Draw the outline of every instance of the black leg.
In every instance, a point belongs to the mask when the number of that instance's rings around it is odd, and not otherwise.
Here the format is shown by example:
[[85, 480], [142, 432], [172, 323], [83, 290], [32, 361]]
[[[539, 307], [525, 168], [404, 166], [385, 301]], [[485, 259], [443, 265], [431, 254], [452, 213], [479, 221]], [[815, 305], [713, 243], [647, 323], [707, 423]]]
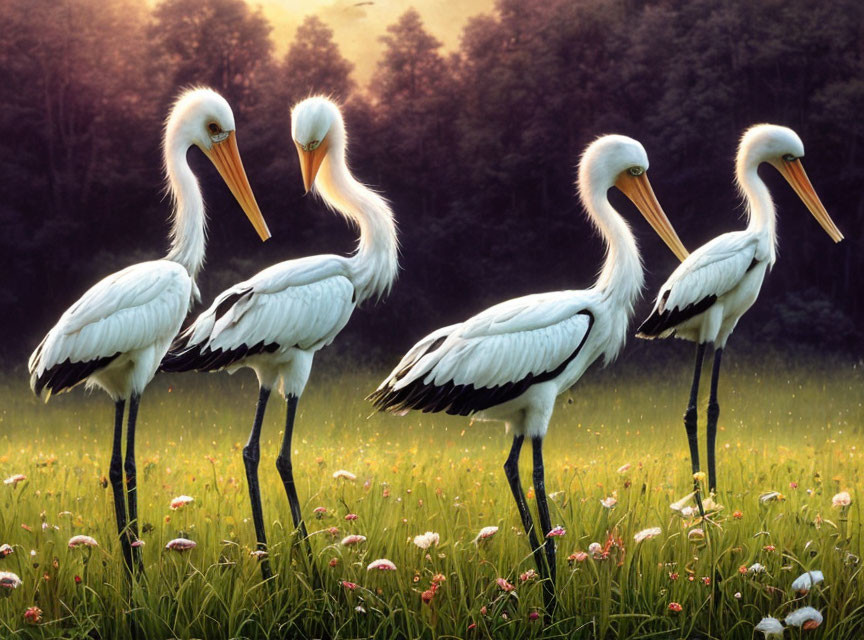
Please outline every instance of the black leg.
[[291, 445], [294, 423], [298, 401], [297, 397], [290, 394], [287, 398], [286, 422], [283, 440], [279, 455], [276, 460], [276, 465], [283, 483], [288, 498], [293, 521], [295, 526], [299, 531], [302, 539], [307, 539], [307, 532], [302, 516], [293, 476], [293, 471], [291, 459]]
[[551, 612], [550, 605], [550, 595], [555, 596], [545, 585], [549, 584], [546, 560], [543, 555], [542, 547], [538, 540], [532, 516], [531, 516], [521, 484], [518, 465], [519, 457], [524, 440], [524, 436], [520, 435], [514, 437], [510, 453], [504, 465], [504, 470], [513, 495], [525, 530], [540, 574], [544, 581], [544, 599], [548, 612]]
[[716, 476], [715, 449], [717, 426], [720, 410], [717, 398], [717, 393], [719, 374], [723, 349], [721, 348], [715, 351], [710, 389], [710, 395], [707, 413], [707, 445], [708, 467], [709, 490], [712, 492], [716, 491]]
[[127, 427], [127, 434], [126, 453], [124, 467], [126, 478], [126, 487], [128, 507], [128, 525], [126, 537], [130, 545], [130, 550], [136, 571], [143, 571], [143, 563], [141, 558], [140, 549], [131, 547], [131, 542], [138, 539], [137, 492], [137, 484], [135, 458], [135, 433], [140, 396], [134, 393], [130, 399]]
[[551, 615], [554, 611], [556, 604], [555, 595], [556, 573], [556, 551], [554, 537], [546, 537], [552, 528], [545, 487], [544, 468], [542, 450], [542, 437], [534, 437], [532, 441], [533, 453], [533, 480], [541, 528], [545, 541], [546, 560], [549, 568], [549, 579], [547, 583], [550, 596], [547, 605], [547, 613]]
[[117, 400], [115, 404], [115, 420], [112, 453], [109, 471], [109, 478], [113, 492], [115, 512], [115, 517], [123, 555], [127, 569], [132, 570], [131, 548], [127, 536], [127, 511], [125, 490], [123, 482], [122, 441], [123, 419], [125, 404], [125, 400]]
[[[700, 471], [697, 426], [697, 409], [699, 385], [706, 344], [702, 343], [698, 345], [693, 379], [691, 388], [689, 404], [684, 416], [685, 427], [687, 435], [691, 458], [691, 465], [692, 473], [695, 474]], [[700, 514], [704, 516], [704, 510], [702, 504], [698, 481], [694, 479], [694, 490], [696, 494], [696, 499]]]
[[[260, 435], [265, 412], [271, 389], [261, 387], [253, 426], [247, 443], [242, 452], [246, 473], [257, 543], [258, 550], [267, 551], [267, 542], [262, 510], [260, 488], [258, 478], [258, 467], [260, 459]], [[261, 562], [262, 575], [264, 580], [269, 579], [272, 575], [268, 559], [264, 557]]]

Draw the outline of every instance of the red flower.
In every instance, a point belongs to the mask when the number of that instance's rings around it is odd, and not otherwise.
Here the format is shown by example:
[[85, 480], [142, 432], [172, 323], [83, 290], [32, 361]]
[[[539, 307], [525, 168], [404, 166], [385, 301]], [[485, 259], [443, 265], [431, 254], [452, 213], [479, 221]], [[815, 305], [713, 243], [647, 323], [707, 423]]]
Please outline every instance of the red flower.
[[763, 546], [763, 550], [767, 552], [774, 552], [776, 549], [777, 548], [773, 545], [769, 545], [771, 544]]
[[434, 588], [430, 588], [422, 593], [421, 595], [422, 601], [426, 604], [430, 604], [433, 599], [435, 595], [435, 591]]
[[740, 519], [739, 520], [743, 518], [743, 513], [739, 510], [735, 510], [732, 515], [733, 515], [733, 518], [738, 519]]
[[495, 581], [498, 584], [499, 588], [506, 592], [511, 592], [516, 588], [504, 578], [499, 578]]
[[332, 568], [337, 566], [339, 562], [338, 558], [334, 558], [336, 557], [332, 558], [331, 559], [328, 564]]
[[675, 602], [671, 602], [668, 606], [668, 610], [677, 613], [682, 612], [683, 608], [679, 603]]
[[529, 619], [532, 621], [536, 621], [539, 617], [539, 616], [538, 612], [534, 611], [533, 611], [529, 613]]
[[673, 581], [675, 581], [679, 578], [679, 574], [676, 572], [670, 572], [669, 575], [669, 579]]
[[81, 584], [82, 580], [81, 576], [77, 575], [75, 575], [74, 578], [75, 584]]
[[341, 583], [343, 587], [347, 589], [352, 591], [356, 589], [358, 585], [354, 583], [347, 581], [342, 581]]
[[27, 622], [31, 624], [39, 624], [42, 620], [42, 610], [36, 606], [32, 606], [25, 610], [24, 617]]
[[345, 521], [352, 521], [357, 519], [358, 518], [357, 514], [349, 513], [344, 516]]

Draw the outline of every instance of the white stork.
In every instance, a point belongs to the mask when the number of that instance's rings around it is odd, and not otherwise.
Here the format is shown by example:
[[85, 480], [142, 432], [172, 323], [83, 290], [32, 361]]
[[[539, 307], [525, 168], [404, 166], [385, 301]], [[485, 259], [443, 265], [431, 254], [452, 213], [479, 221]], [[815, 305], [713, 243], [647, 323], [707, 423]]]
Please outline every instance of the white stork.
[[[773, 165], [789, 183], [822, 227], [836, 243], [844, 238], [830, 218], [806, 175], [801, 162], [805, 148], [798, 135], [789, 128], [761, 123], [748, 129], [741, 138], [736, 161], [736, 181], [741, 194], [747, 204], [748, 227], [744, 230], [727, 233], [713, 239], [692, 253], [672, 274], [662, 286], [652, 312], [639, 328], [637, 336], [648, 339], [673, 335], [697, 343], [697, 354], [689, 404], [684, 417], [694, 475], [700, 471], [697, 429], [697, 396], [704, 353], [707, 343], [712, 343], [715, 349], [707, 417], [708, 484], [710, 492], [716, 490], [715, 445], [719, 406], [717, 400], [717, 387], [722, 352], [739, 319], [754, 303], [760, 291], [766, 271], [774, 264], [776, 257], [775, 209], [767, 187], [757, 173], [762, 162]], [[698, 479], [694, 479], [697, 499], [702, 510]]]
[[[264, 413], [272, 388], [281, 381], [281, 391], [287, 402], [285, 433], [276, 465], [286, 491], [294, 523], [304, 540], [307, 536], [293, 477], [291, 458], [291, 440], [298, 401], [305, 388], [316, 352], [331, 343], [346, 325], [356, 306], [371, 298], [378, 298], [389, 291], [398, 270], [398, 247], [393, 213], [383, 198], [354, 179], [346, 163], [346, 131], [339, 107], [324, 97], [311, 97], [295, 105], [292, 111], [292, 136], [298, 151], [305, 189], [313, 188], [325, 204], [359, 227], [360, 235], [356, 252], [349, 257], [322, 254], [278, 263], [223, 292], [177, 340], [161, 365], [165, 371], [234, 371], [247, 366], [255, 371], [260, 385], [258, 403], [251, 433], [243, 452], [258, 548], [265, 551], [267, 545], [258, 479], [259, 441]], [[272, 575], [266, 558], [261, 567], [265, 580]]]
[[[198, 291], [195, 280], [205, 256], [205, 209], [198, 183], [185, 158], [193, 144], [209, 156], [263, 241], [271, 237], [247, 179], [237, 147], [233, 112], [225, 99], [210, 89], [198, 88], [183, 93], [174, 104], [166, 124], [163, 148], [167, 185], [174, 204], [170, 251], [164, 259], [136, 264], [100, 280], [63, 314], [28, 360], [32, 391], [46, 399], [82, 383], [105, 390], [115, 402], [115, 426], [109, 475], [114, 494], [115, 513], [126, 565], [132, 570], [133, 556], [132, 540], [137, 539], [137, 507], [134, 438], [140, 396], [157, 371], [160, 362], [178, 331]], [[120, 459], [124, 408], [128, 398], [129, 408], [125, 463]], [[140, 556], [135, 552], [135, 564], [140, 568]], [[126, 474], [126, 490], [123, 481], [123, 466]]]
[[549, 536], [551, 525], [544, 482], [542, 446], [557, 396], [576, 383], [592, 363], [602, 356], [608, 364], [624, 345], [634, 303], [643, 285], [643, 271], [636, 242], [626, 222], [610, 205], [606, 193], [615, 185], [631, 199], [659, 235], [681, 260], [688, 254], [656, 200], [646, 175], [648, 159], [642, 144], [628, 137], [612, 135], [598, 138], [585, 150], [578, 172], [578, 193], [589, 217], [602, 236], [606, 246], [605, 264], [593, 288], [529, 295], [498, 304], [465, 321], [433, 332], [414, 346], [369, 398], [379, 410], [403, 414], [411, 409], [473, 416], [477, 419], [503, 421], [514, 440], [504, 468], [539, 570], [545, 579], [544, 596], [548, 613], [554, 609], [555, 555], [554, 541], [547, 537], [545, 562], [520, 482], [518, 460], [525, 436], [531, 439], [533, 447], [533, 481], [543, 535]]

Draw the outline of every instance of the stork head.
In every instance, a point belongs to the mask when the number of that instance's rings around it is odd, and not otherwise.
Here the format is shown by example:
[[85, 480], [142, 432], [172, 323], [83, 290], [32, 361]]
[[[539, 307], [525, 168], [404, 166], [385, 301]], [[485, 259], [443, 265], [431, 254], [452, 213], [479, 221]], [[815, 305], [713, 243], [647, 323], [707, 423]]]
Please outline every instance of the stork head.
[[836, 242], [843, 240], [843, 236], [830, 217], [809, 180], [800, 159], [804, 156], [804, 145], [797, 133], [790, 128], [769, 124], [760, 124], [750, 127], [742, 136], [739, 146], [736, 165], [737, 175], [742, 176], [746, 171], [755, 170], [761, 163], [769, 163], [779, 171], [829, 236]]
[[581, 198], [585, 202], [590, 202], [598, 195], [605, 195], [610, 188], [617, 187], [633, 202], [655, 231], [680, 260], [684, 260], [689, 254], [666, 216], [655, 195], [646, 174], [649, 165], [646, 151], [639, 142], [629, 137], [618, 135], [607, 135], [599, 138], [590, 144], [582, 156], [579, 168], [578, 183]]
[[341, 113], [337, 105], [331, 100], [322, 96], [314, 96], [297, 103], [292, 109], [292, 137], [298, 152], [305, 191], [309, 191], [323, 162], [328, 155], [338, 151], [344, 151], [345, 139], [345, 130]]
[[262, 240], [270, 239], [270, 233], [253, 193], [244, 169], [237, 144], [234, 115], [227, 101], [219, 94], [209, 88], [195, 88], [183, 92], [174, 103], [166, 123], [165, 136], [166, 165], [169, 157], [175, 153], [184, 153], [193, 145], [199, 147], [215, 166]]

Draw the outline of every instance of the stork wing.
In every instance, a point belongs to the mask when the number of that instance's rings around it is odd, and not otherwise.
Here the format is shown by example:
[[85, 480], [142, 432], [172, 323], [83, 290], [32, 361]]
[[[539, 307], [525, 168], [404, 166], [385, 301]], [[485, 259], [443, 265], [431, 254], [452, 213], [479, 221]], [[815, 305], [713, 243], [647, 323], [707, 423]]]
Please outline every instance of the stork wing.
[[176, 341], [162, 365], [165, 371], [214, 370], [228, 367], [251, 355], [295, 347], [302, 349], [316, 349], [329, 344], [347, 323], [355, 306], [353, 285], [347, 276], [342, 259], [335, 256], [317, 256], [280, 263], [261, 272], [252, 278], [223, 292]]
[[446, 328], [429, 335], [416, 345], [370, 398], [379, 409], [399, 412], [416, 409], [465, 415], [488, 408], [518, 397], [534, 384], [557, 377], [578, 354], [593, 325], [593, 317], [580, 291], [527, 296], [503, 303], [487, 310], [461, 324]]
[[191, 281], [185, 270], [177, 263], [161, 260], [137, 264], [106, 277], [91, 288], [65, 312], [30, 357], [28, 364], [33, 390], [39, 395], [45, 388], [54, 393], [70, 388], [121, 354], [163, 342], [166, 348], [179, 329], [188, 310], [191, 294]]
[[652, 312], [639, 328], [637, 336], [647, 338], [668, 335], [679, 324], [707, 310], [716, 300], [739, 284], [745, 275], [757, 262], [758, 238], [746, 232], [733, 232], [719, 236], [696, 250], [680, 264], [661, 288]]

